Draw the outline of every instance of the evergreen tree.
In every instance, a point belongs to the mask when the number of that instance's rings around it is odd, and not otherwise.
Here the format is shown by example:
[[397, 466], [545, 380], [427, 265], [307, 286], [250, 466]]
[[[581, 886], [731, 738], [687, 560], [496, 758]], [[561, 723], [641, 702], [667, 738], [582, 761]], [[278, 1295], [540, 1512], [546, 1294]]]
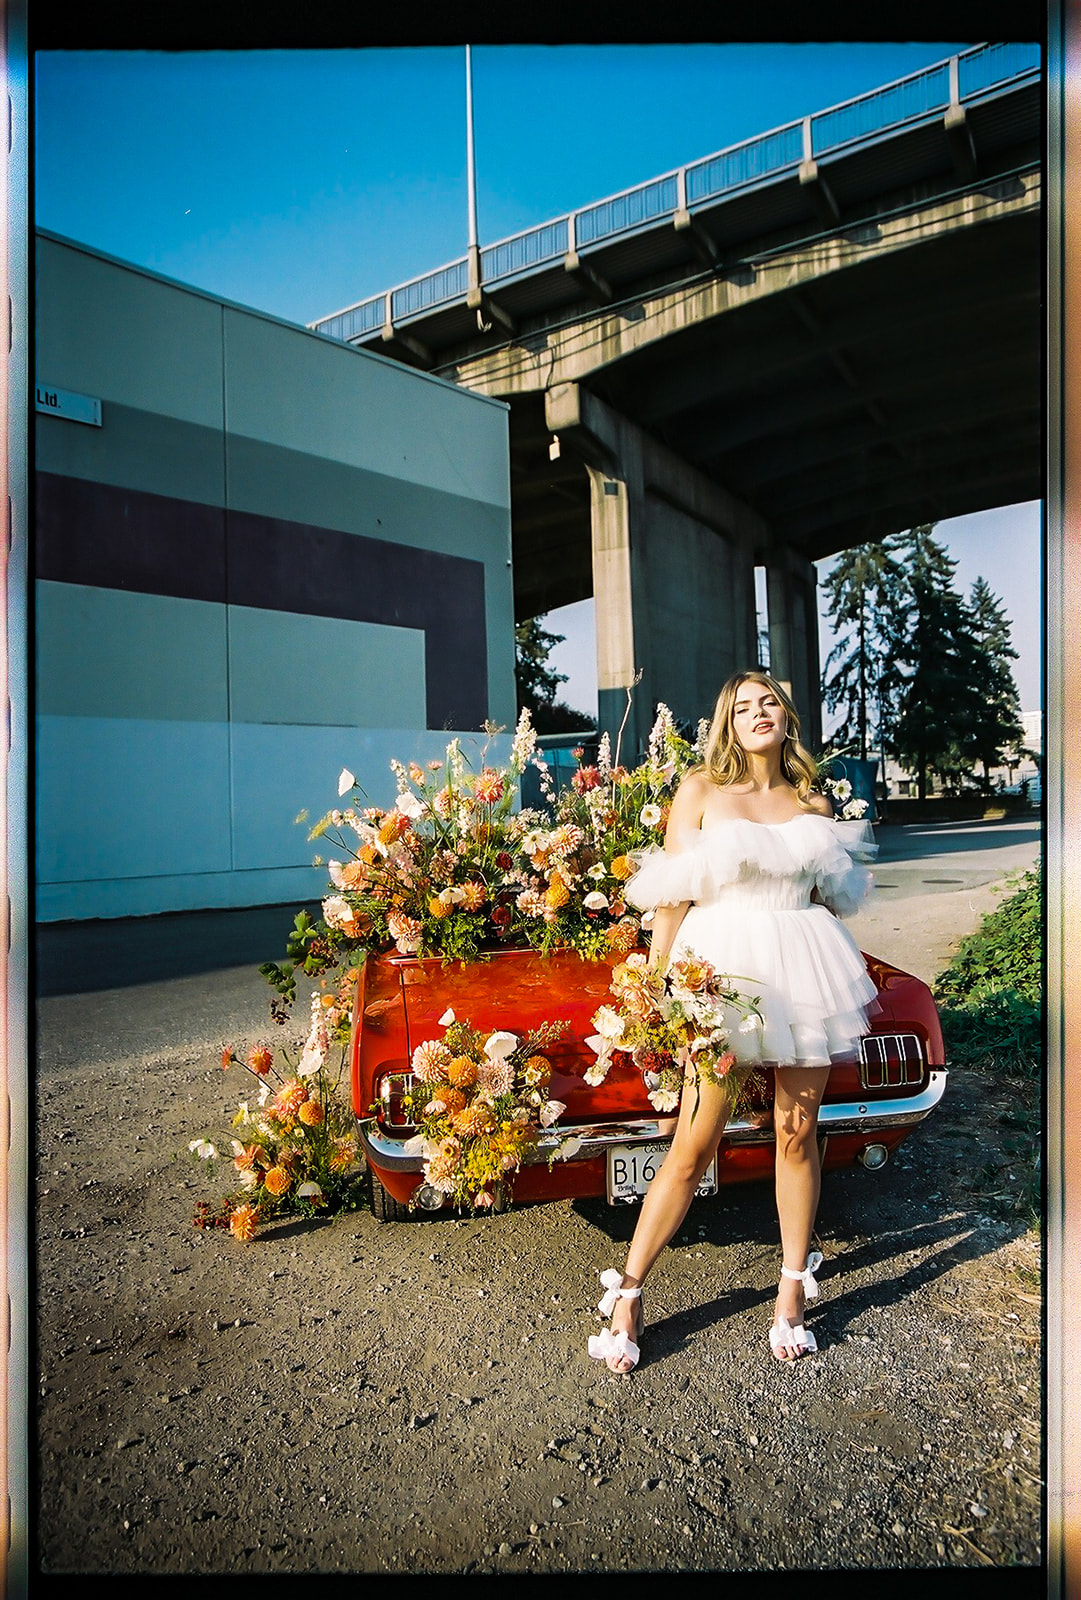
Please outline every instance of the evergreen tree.
[[918, 526], [899, 538], [898, 547], [905, 555], [910, 599], [906, 621], [907, 641], [902, 648], [902, 663], [907, 670], [891, 742], [895, 756], [915, 774], [919, 799], [926, 798], [928, 777], [934, 772], [951, 786], [961, 782], [977, 758], [976, 729], [982, 715], [984, 660], [973, 633], [968, 609], [952, 584], [957, 563], [933, 537], [932, 524]]
[[983, 659], [981, 679], [982, 700], [974, 731], [975, 755], [982, 765], [984, 794], [990, 791], [990, 768], [1003, 764], [1006, 753], [1018, 750], [1024, 737], [1019, 696], [1010, 662], [1019, 658], [1012, 645], [1009, 619], [1003, 604], [981, 575], [972, 586], [968, 606], [971, 630]]
[[533, 618], [517, 624], [515, 628], [516, 659], [515, 663], [518, 709], [528, 708], [534, 727], [540, 733], [587, 732], [596, 728], [595, 719], [555, 699], [558, 685], [567, 681], [567, 675], [556, 672], [548, 663], [550, 652], [565, 638], [543, 628], [541, 618]]
[[836, 742], [857, 744], [861, 761], [868, 757], [873, 729], [881, 736], [890, 731], [902, 682], [897, 663], [907, 615], [905, 574], [891, 542], [863, 544], [843, 552], [822, 585], [828, 599], [828, 614], [835, 633], [843, 634], [827, 656], [824, 695], [828, 712], [844, 711], [834, 736]]

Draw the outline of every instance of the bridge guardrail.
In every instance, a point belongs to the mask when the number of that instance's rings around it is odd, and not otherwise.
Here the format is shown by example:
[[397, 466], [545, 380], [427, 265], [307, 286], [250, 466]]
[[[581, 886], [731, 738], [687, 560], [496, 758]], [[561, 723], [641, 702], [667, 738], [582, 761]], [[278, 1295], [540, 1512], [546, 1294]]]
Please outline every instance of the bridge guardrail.
[[[1039, 45], [988, 43], [794, 122], [747, 140], [558, 218], [530, 228], [480, 250], [481, 283], [488, 287], [551, 264], [572, 251], [641, 230], [676, 214], [681, 205], [702, 204], [797, 168], [802, 161], [855, 148], [944, 112], [950, 105], [1005, 91], [1037, 76], [1041, 66]], [[388, 321], [405, 322], [436, 307], [465, 300], [468, 289], [468, 257], [463, 257], [307, 325], [314, 330], [346, 341], [372, 334]]]

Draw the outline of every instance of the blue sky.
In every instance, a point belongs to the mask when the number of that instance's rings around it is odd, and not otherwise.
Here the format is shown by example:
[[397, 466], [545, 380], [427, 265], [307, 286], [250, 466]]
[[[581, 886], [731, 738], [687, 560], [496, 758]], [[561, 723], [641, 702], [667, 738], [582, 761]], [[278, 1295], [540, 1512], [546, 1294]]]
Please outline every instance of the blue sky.
[[[464, 50], [457, 46], [391, 49], [191, 52], [39, 52], [35, 59], [35, 214], [38, 225], [215, 294], [303, 324], [463, 255], [468, 240]], [[481, 46], [472, 51], [479, 239], [483, 245], [944, 58], [966, 42], [936, 44]], [[981, 573], [1008, 605], [1021, 658], [1016, 674], [1025, 709], [1040, 704], [1039, 506], [1033, 505], [940, 524], [937, 532], [958, 559], [957, 583], [966, 591]], [[586, 710], [596, 703], [589, 604], [552, 614], [549, 626], [569, 636], [558, 657], [568, 700]]]

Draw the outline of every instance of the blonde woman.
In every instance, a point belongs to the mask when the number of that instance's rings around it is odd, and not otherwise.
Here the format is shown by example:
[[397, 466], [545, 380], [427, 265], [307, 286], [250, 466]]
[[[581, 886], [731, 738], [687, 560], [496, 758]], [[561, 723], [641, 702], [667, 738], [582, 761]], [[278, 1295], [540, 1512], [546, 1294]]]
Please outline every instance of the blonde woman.
[[[752, 669], [730, 678], [718, 697], [702, 766], [686, 775], [673, 800], [663, 849], [646, 852], [626, 889], [626, 899], [653, 914], [650, 963], [660, 967], [693, 951], [759, 1001], [762, 1023], [751, 1032], [732, 1032], [732, 1046], [744, 1076], [756, 1062], [773, 1067], [775, 1080], [776, 1194], [782, 1249], [781, 1276], [769, 1344], [777, 1360], [794, 1360], [817, 1348], [813, 1334], [804, 1327], [805, 1298], [818, 1294], [813, 1274], [822, 1257], [809, 1251], [820, 1189], [817, 1117], [832, 1062], [854, 1057], [875, 991], [853, 938], [836, 918], [855, 911], [870, 886], [870, 872], [860, 863], [874, 851], [866, 823], [834, 821], [830, 801], [814, 790], [816, 763], [799, 741], [799, 719], [790, 697], [768, 673]], [[683, 1219], [730, 1114], [730, 1091], [704, 1082], [696, 1092], [684, 1092], [669, 1153], [645, 1196], [622, 1276], [613, 1269], [601, 1275], [607, 1290], [599, 1306], [612, 1325], [589, 1340], [589, 1354], [616, 1372], [630, 1372], [637, 1363], [643, 1325], [642, 1284]]]

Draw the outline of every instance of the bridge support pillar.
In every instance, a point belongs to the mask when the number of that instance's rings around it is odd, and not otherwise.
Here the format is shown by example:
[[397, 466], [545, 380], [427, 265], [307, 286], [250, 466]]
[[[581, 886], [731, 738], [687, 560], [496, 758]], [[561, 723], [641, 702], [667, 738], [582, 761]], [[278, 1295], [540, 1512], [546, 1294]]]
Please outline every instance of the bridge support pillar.
[[[625, 716], [619, 758], [630, 766], [643, 754], [659, 700], [693, 732], [700, 717], [709, 716], [721, 684], [732, 672], [757, 663], [754, 575], [755, 550], [768, 542], [768, 530], [756, 514], [575, 382], [550, 390], [546, 398], [546, 423], [584, 460], [590, 482], [600, 727], [610, 735], [613, 751]], [[639, 672], [641, 676], [628, 710], [628, 694]]]
[[775, 544], [766, 557], [767, 591], [771, 673], [792, 696], [801, 718], [801, 740], [812, 752], [820, 747], [822, 734], [817, 597], [817, 574], [814, 565], [798, 552]]

